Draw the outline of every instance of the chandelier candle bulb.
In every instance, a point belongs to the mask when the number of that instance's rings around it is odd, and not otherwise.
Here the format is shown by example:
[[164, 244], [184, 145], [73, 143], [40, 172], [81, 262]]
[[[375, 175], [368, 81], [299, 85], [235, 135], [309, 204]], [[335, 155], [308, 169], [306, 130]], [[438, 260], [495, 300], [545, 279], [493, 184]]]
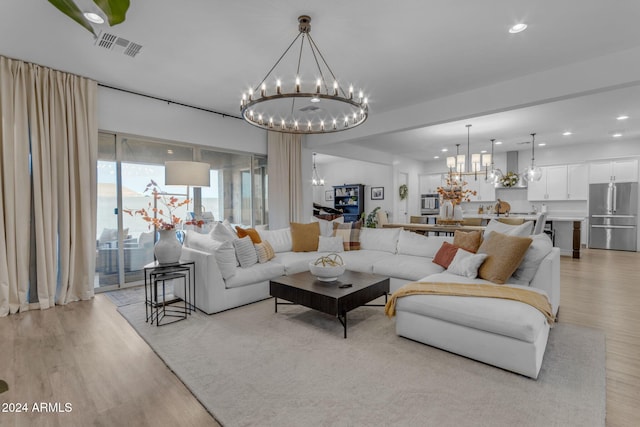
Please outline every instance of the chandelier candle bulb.
[[284, 118], [281, 122], [281, 129], [285, 129], [286, 128], [286, 124]]
[[261, 97], [265, 97], [266, 95], [266, 84], [264, 83], [262, 83], [261, 90]]
[[338, 85], [337, 81], [334, 81], [334, 96], [338, 96]]
[[312, 125], [311, 121], [308, 121], [308, 125], [307, 127], [308, 131], [311, 131], [312, 129]]
[[349, 87], [349, 99], [353, 99], [353, 87], [351, 84]]
[[299, 130], [298, 121], [295, 121], [294, 124], [294, 130], [297, 130], [295, 131]]
[[364, 97], [364, 95], [362, 91], [360, 91], [359, 94], [359, 102], [362, 102]]
[[248, 95], [248, 100], [251, 101], [252, 99], [253, 93], [253, 89], [249, 88]]
[[333, 128], [334, 130], [337, 129], [337, 120], [335, 119], [333, 119]]
[[324, 121], [322, 121], [321, 120], [320, 125], [321, 130], [324, 130]]
[[261, 114], [258, 116], [258, 120], [260, 124], [263, 124], [263, 118]]
[[296, 93], [300, 93], [300, 78], [298, 77], [296, 77], [295, 89]]
[[319, 94], [321, 90], [321, 80], [319, 79], [317, 79], [316, 89], [316, 93]]
[[273, 118], [270, 118], [269, 121], [269, 127], [272, 128], [273, 128]]
[[276, 85], [276, 93], [280, 95], [281, 93], [281, 81], [279, 80], [277, 80]]

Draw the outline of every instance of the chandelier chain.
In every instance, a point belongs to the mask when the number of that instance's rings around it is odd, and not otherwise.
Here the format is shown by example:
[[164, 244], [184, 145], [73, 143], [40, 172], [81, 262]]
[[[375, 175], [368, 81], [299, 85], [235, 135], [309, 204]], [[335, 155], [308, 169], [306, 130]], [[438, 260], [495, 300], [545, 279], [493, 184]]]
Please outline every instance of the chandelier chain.
[[298, 33], [298, 34], [276, 62], [267, 73], [263, 79], [259, 82], [257, 86], [254, 90], [256, 93], [260, 88], [261, 86], [266, 80], [272, 72], [278, 65], [294, 44], [301, 35], [303, 33]]

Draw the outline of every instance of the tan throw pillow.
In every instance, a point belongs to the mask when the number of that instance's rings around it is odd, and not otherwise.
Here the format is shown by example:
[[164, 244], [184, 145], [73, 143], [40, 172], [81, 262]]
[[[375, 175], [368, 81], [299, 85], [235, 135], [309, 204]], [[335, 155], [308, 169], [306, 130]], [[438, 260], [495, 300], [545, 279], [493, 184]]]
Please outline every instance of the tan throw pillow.
[[346, 223], [341, 224], [339, 223], [334, 223], [333, 227], [333, 231], [334, 237], [340, 236], [343, 240], [343, 247], [344, 251], [356, 250], [360, 250], [360, 233], [362, 224], [360, 220], [356, 222]]
[[478, 277], [492, 282], [498, 284], [504, 284], [509, 277], [515, 272], [525, 255], [532, 241], [530, 237], [522, 237], [505, 235], [494, 231], [490, 233], [480, 246], [477, 253], [487, 253], [487, 258], [478, 270]]
[[320, 232], [320, 225], [316, 222], [305, 224], [292, 222], [290, 225], [292, 244], [292, 252], [306, 252], [317, 251]]
[[482, 242], [482, 233], [479, 231], [474, 231], [466, 232], [459, 230], [455, 230], [454, 234], [454, 238], [453, 245], [463, 249], [469, 252], [476, 253]]
[[275, 252], [269, 242], [265, 240], [264, 242], [254, 244], [258, 258], [258, 263], [264, 263], [274, 258], [275, 258]]
[[261, 243], [261, 239], [259, 233], [253, 228], [245, 228], [247, 229], [237, 226], [235, 227], [236, 231], [239, 238], [243, 238], [244, 237], [249, 236], [252, 241], [254, 244]]

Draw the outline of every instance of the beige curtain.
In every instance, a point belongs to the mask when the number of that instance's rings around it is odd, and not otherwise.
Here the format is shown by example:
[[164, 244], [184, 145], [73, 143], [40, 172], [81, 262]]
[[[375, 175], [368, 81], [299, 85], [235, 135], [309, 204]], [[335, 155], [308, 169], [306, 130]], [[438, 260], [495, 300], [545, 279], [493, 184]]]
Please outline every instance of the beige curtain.
[[[0, 56], [0, 112], [2, 119], [0, 131], [0, 185], [2, 192], [0, 199], [0, 316], [28, 309], [30, 245], [34, 244], [36, 295], [29, 295], [34, 306], [44, 309], [52, 306], [92, 297], [95, 254], [97, 132], [96, 104], [97, 83], [88, 79]], [[33, 212], [34, 223], [30, 224], [30, 212]], [[29, 171], [29, 154], [31, 154], [31, 175]]]
[[269, 229], [278, 229], [288, 227], [290, 222], [301, 222], [303, 209], [302, 202], [301, 135], [273, 132], [269, 132], [267, 137], [269, 190]]

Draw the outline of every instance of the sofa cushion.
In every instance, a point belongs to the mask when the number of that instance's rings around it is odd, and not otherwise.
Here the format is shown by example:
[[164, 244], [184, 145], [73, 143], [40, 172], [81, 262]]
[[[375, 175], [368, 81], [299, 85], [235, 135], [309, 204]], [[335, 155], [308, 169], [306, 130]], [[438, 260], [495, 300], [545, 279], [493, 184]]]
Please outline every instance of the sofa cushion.
[[259, 230], [261, 240], [265, 240], [269, 242], [276, 253], [292, 251], [292, 246], [291, 233], [289, 227], [284, 229], [274, 230]]
[[311, 218], [311, 222], [318, 222], [320, 227], [320, 235], [322, 236], [329, 237], [333, 236], [333, 223], [344, 223], [344, 217], [342, 216], [338, 217], [331, 221], [326, 220], [322, 219], [312, 216]]
[[320, 228], [319, 223], [315, 222], [306, 224], [291, 222], [290, 225], [292, 244], [292, 250], [295, 252], [306, 252], [317, 251], [320, 232]]
[[343, 247], [344, 251], [360, 250], [360, 235], [362, 222], [358, 221], [357, 222], [345, 223], [342, 224], [336, 223], [333, 224], [334, 230], [333, 229], [334, 236], [338, 236], [342, 237], [343, 241]]
[[401, 229], [402, 228], [363, 228], [360, 232], [360, 249], [365, 250], [374, 250], [387, 252], [393, 254], [397, 253], [397, 245]]
[[275, 252], [272, 247], [268, 241], [258, 243], [254, 244], [259, 263], [264, 263], [274, 258], [275, 258]]
[[242, 238], [248, 236], [249, 236], [252, 241], [254, 244], [259, 243], [261, 243], [261, 239], [256, 229], [252, 228], [243, 228], [239, 226], [235, 227], [238, 238]]
[[479, 231], [474, 231], [466, 232], [459, 230], [455, 230], [454, 235], [453, 245], [472, 253], [476, 253], [482, 242], [482, 233]]
[[237, 235], [233, 232], [227, 227], [221, 223], [217, 221], [214, 225], [210, 233], [211, 238], [218, 241], [225, 241], [237, 239]]
[[281, 253], [277, 253], [272, 262], [276, 262], [283, 265], [285, 273], [284, 274], [290, 275], [309, 270], [309, 263], [314, 261], [321, 256], [318, 252], [283, 252]]
[[410, 255], [397, 254], [393, 256], [388, 256], [377, 261], [373, 266], [373, 273], [405, 280], [416, 281], [424, 277], [444, 271], [442, 267], [432, 262], [427, 258]]
[[275, 262], [269, 262], [261, 264], [255, 264], [251, 267], [238, 269], [236, 274], [225, 282], [225, 288], [236, 288], [255, 284], [282, 276], [284, 273], [283, 265]]
[[485, 260], [487, 256], [486, 254], [475, 254], [460, 247], [446, 271], [456, 275], [471, 278], [476, 278], [478, 273], [478, 269]]
[[[548, 328], [545, 316], [538, 310], [527, 304], [521, 302], [495, 298], [450, 296], [440, 295], [411, 295], [397, 299], [396, 311], [409, 312], [488, 332], [502, 335], [527, 342], [534, 342], [543, 328]], [[536, 291], [535, 288], [526, 288]]]
[[507, 235], [493, 231], [485, 238], [477, 253], [484, 253], [488, 255], [485, 261], [478, 271], [478, 276], [482, 278], [498, 284], [504, 284], [511, 275], [516, 271], [532, 241], [530, 237], [520, 237]]
[[359, 250], [357, 251], [349, 251], [341, 253], [340, 255], [346, 265], [346, 269], [349, 270], [368, 273], [372, 273], [374, 266], [386, 259], [393, 258], [389, 253], [380, 251], [366, 250]]
[[242, 238], [236, 239], [232, 242], [235, 248], [237, 258], [239, 263], [242, 268], [247, 268], [257, 263], [258, 259], [256, 251], [254, 245], [249, 236], [247, 236]]
[[484, 234], [485, 238], [493, 231], [508, 235], [526, 237], [532, 233], [533, 229], [533, 221], [527, 221], [520, 225], [511, 225], [500, 222], [495, 219], [491, 219], [487, 225], [485, 229]]
[[210, 234], [202, 234], [198, 233], [194, 230], [187, 230], [183, 243], [185, 247], [194, 249], [211, 254], [220, 246], [220, 242], [213, 239]]
[[218, 245], [213, 252], [221, 274], [224, 280], [233, 277], [236, 273], [238, 263], [235, 250], [234, 244], [230, 240], [223, 242], [216, 242]]
[[404, 230], [402, 230], [399, 235], [397, 249], [397, 253], [400, 254], [410, 255], [433, 258], [445, 241], [451, 243], [453, 242], [453, 238], [446, 236], [428, 236]]
[[552, 241], [547, 234], [543, 233], [536, 235], [531, 235], [532, 242], [525, 254], [524, 258], [516, 270], [508, 281], [510, 283], [521, 285], [529, 285], [537, 272], [542, 261], [551, 251], [553, 247]]
[[326, 237], [321, 235], [319, 238], [318, 248], [318, 252], [343, 252], [344, 250], [343, 245], [343, 241], [342, 237], [338, 236], [334, 237]]
[[447, 242], [443, 242], [440, 249], [433, 258], [432, 262], [444, 268], [448, 268], [459, 248]]

